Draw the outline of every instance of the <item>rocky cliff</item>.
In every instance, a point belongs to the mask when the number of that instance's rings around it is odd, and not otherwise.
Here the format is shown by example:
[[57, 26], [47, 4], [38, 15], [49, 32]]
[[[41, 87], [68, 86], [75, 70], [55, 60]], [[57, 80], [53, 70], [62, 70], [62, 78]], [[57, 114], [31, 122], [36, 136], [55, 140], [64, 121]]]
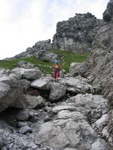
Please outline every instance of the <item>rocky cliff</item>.
[[78, 53], [82, 53], [88, 51], [90, 51], [92, 47], [92, 43], [98, 30], [101, 26], [102, 24], [102, 20], [97, 19], [95, 16], [90, 13], [85, 13], [87, 14], [76, 14], [75, 17], [71, 18], [68, 19], [70, 20], [59, 22], [58, 21], [57, 26], [56, 33], [53, 38], [53, 49], [59, 49], [63, 50], [72, 51]]
[[107, 6], [107, 8], [103, 14], [103, 17], [104, 23], [97, 33], [94, 41], [93, 42], [91, 53], [87, 60], [84, 63], [76, 65], [77, 66], [72, 68], [74, 69], [72, 75], [74, 75], [81, 74], [81, 75], [91, 79], [92, 84], [95, 85], [102, 95], [103, 94], [106, 98], [107, 96], [112, 103], [113, 99], [113, 60], [113, 0], [110, 0], [110, 1]]

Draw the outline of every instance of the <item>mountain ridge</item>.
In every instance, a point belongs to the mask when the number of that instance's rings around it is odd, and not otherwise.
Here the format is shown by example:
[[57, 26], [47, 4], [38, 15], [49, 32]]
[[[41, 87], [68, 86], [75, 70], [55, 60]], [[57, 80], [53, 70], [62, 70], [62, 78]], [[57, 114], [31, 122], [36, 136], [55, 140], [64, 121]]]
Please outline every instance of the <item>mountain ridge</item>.
[[[12, 57], [11, 58], [15, 58], [28, 57], [34, 56], [40, 51], [44, 50], [49, 51], [50, 49], [57, 50], [57, 49], [61, 50], [65, 50], [70, 52], [79, 53], [84, 53], [90, 51], [91, 51], [92, 45], [92, 43], [99, 28], [102, 26], [103, 20], [99, 19], [98, 19], [93, 15], [91, 13], [88, 13], [84, 14], [77, 14], [73, 17], [70, 18], [66, 21], [62, 21], [57, 23], [56, 28], [56, 32], [53, 36], [53, 39], [51, 40], [49, 39], [36, 42], [32, 47], [28, 47], [25, 51]], [[6, 59], [10, 59], [10, 58], [6, 58]]]

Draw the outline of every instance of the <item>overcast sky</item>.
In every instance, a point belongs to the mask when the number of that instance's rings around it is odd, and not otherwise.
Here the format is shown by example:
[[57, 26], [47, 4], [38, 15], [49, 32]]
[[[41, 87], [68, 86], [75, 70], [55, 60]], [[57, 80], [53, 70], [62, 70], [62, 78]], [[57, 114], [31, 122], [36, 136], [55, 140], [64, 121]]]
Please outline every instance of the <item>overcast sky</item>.
[[98, 19], [102, 19], [103, 13], [105, 10], [109, 1], [110, 0], [0, 0], [0, 59], [2, 59], [15, 56], [15, 55], [25, 51], [28, 47], [32, 47], [37, 41], [51, 39], [52, 41], [54, 35], [56, 31], [56, 26], [57, 22], [65, 20], [67, 20], [71, 17], [75, 17], [75, 13], [85, 13], [89, 12], [96, 16]]

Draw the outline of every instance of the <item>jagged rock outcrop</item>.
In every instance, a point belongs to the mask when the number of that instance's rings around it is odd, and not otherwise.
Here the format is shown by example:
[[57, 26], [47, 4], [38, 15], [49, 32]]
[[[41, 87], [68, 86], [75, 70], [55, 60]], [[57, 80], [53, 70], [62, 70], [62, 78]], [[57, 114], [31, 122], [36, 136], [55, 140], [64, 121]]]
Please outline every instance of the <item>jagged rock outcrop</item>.
[[57, 28], [56, 33], [53, 38], [53, 49], [59, 49], [64, 50], [71, 51], [75, 52], [80, 53], [86, 52], [91, 50], [92, 44], [93, 41], [98, 30], [102, 24], [102, 20], [96, 19], [96, 17], [90, 13], [85, 13], [87, 14], [76, 14], [75, 17], [71, 18], [68, 19], [70, 20], [59, 22], [57, 24]]
[[111, 20], [113, 17], [113, 0], [110, 0], [107, 6], [107, 8], [104, 13], [103, 16], [104, 21], [107, 22], [111, 21]]
[[[113, 7], [113, 0], [109, 0], [111, 1], [109, 2], [106, 10], [103, 14], [104, 21], [105, 21], [103, 25], [98, 31], [94, 41], [93, 40], [92, 50], [90, 55], [84, 63], [76, 65], [72, 74], [70, 75], [75, 76], [78, 74], [78, 73], [85, 77], [90, 78], [93, 85], [94, 86], [95, 86], [97, 90], [98, 88], [101, 94], [102, 94], [110, 100], [111, 105], [112, 105], [113, 93], [113, 54], [113, 13], [112, 15]], [[111, 19], [107, 20], [106, 19], [109, 15]]]
[[35, 57], [39, 60], [46, 61], [50, 62], [48, 61], [53, 62], [56, 60], [57, 56], [57, 54], [50, 52], [46, 50], [42, 50], [38, 52], [35, 54]]

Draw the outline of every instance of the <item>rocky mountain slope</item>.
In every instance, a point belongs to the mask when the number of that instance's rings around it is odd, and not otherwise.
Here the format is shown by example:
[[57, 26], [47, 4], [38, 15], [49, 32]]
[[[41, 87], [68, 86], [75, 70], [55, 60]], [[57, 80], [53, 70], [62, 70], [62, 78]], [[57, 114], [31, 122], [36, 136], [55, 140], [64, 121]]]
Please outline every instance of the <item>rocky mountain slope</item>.
[[[52, 77], [49, 75], [45, 77], [39, 69], [31, 64], [27, 63], [23, 61], [19, 63], [19, 66], [11, 70], [0, 69], [0, 139], [0, 149], [3, 150], [72, 150], [113, 150], [113, 91], [113, 80], [112, 73], [113, 63], [112, 59], [113, 43], [113, 0], [109, 1], [107, 8], [103, 15], [103, 24], [97, 32], [95, 39], [93, 42], [91, 53], [85, 62], [81, 63], [72, 63], [70, 67], [70, 73], [65, 75], [60, 78], [58, 82], [54, 82]], [[40, 42], [38, 42], [36, 47], [40, 46]], [[46, 41], [46, 44], [50, 43], [50, 41]], [[43, 46], [43, 51], [45, 51], [45, 46]], [[26, 56], [25, 53], [20, 56]], [[27, 51], [31, 52], [31, 48]], [[35, 47], [33, 47], [35, 52]]]
[[95, 93], [95, 87], [88, 83], [87, 79], [80, 76], [72, 77], [66, 75], [57, 82], [54, 82], [52, 77], [50, 76], [43, 77], [41, 71], [36, 67], [31, 64], [22, 61], [20, 66], [10, 71], [4, 69], [0, 69], [0, 121], [0, 149], [2, 150], [6, 149], [11, 150], [49, 150], [96, 150], [112, 150], [113, 137], [112, 136], [112, 125], [113, 123], [112, 118], [113, 114], [113, 110], [109, 108], [108, 100], [101, 95]]

